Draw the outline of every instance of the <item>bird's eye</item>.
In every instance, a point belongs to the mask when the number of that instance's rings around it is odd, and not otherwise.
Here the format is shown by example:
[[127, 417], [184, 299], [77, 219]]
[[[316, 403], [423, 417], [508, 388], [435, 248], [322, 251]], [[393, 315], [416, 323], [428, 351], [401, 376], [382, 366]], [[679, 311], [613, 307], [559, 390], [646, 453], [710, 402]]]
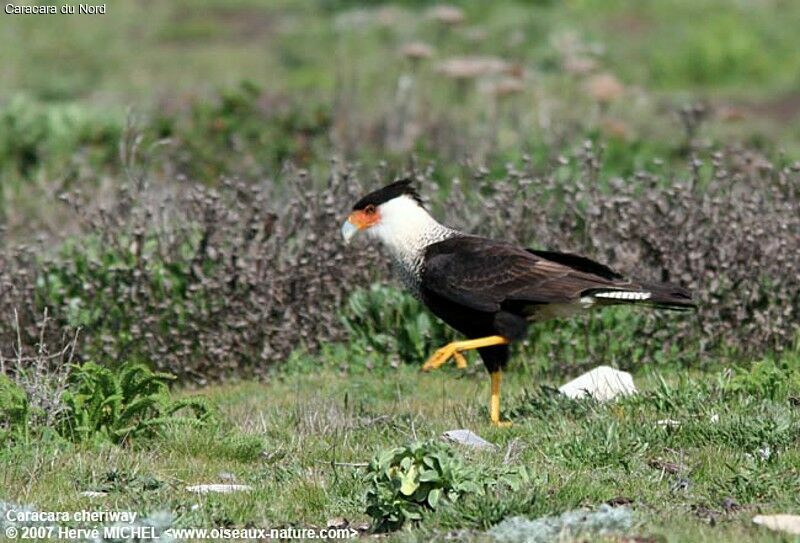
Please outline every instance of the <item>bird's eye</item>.
[[371, 214], [375, 213], [376, 209], [374, 205], [370, 204], [364, 208], [364, 212], [367, 214], [371, 215]]

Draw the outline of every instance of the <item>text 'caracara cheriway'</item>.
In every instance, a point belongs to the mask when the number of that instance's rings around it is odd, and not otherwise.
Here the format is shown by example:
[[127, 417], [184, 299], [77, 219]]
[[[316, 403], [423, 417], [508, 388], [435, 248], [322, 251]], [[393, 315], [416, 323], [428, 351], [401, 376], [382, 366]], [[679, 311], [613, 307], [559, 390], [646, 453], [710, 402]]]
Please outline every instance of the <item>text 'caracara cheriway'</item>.
[[346, 243], [360, 230], [382, 242], [391, 253], [406, 287], [437, 316], [470, 339], [451, 343], [437, 350], [423, 365], [422, 370], [437, 369], [452, 357], [458, 367], [466, 367], [463, 351], [477, 349], [491, 377], [490, 420], [497, 425], [508, 424], [500, 422], [500, 393], [501, 371], [509, 359], [509, 344], [524, 339], [528, 322], [568, 316], [591, 308], [622, 304], [644, 305], [658, 308], [687, 309], [694, 307], [690, 292], [681, 287], [665, 283], [657, 284], [628, 280], [604, 265], [574, 254], [528, 249], [510, 243], [470, 235], [440, 224], [423, 207], [419, 196], [408, 180], [401, 180], [369, 194], [357, 202], [341, 230]]

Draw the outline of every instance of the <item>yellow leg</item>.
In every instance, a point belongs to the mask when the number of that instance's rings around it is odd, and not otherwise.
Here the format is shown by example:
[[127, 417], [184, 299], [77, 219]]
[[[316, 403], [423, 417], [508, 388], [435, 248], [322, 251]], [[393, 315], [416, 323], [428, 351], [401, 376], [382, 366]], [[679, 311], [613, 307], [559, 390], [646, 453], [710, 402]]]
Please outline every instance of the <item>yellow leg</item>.
[[439, 349], [426, 361], [422, 367], [422, 371], [428, 371], [434, 369], [438, 369], [452, 357], [455, 361], [458, 368], [466, 368], [467, 364], [466, 360], [462, 353], [464, 351], [490, 346], [507, 344], [508, 340], [501, 336], [495, 335], [471, 340], [459, 341], [453, 342]]
[[500, 421], [500, 387], [502, 379], [502, 372], [499, 370], [491, 373], [491, 388], [490, 415], [492, 424], [499, 427], [509, 427], [512, 423], [509, 421]]

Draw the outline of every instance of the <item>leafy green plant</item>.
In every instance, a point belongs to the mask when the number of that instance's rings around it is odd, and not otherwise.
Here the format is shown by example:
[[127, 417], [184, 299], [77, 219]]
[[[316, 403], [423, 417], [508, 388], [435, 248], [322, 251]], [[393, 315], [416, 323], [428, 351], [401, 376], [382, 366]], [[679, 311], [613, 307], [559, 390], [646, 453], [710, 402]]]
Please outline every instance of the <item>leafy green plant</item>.
[[263, 174], [289, 160], [299, 164], [306, 164], [320, 149], [328, 147], [328, 135], [331, 123], [331, 113], [328, 106], [322, 104], [300, 103], [269, 94], [252, 81], [242, 81], [239, 85], [222, 89], [216, 99], [193, 102], [187, 115], [161, 114], [154, 121], [157, 137], [170, 138], [180, 142], [181, 150], [175, 158], [180, 169], [193, 176], [211, 179], [230, 171], [231, 165], [227, 157], [233, 151], [254, 157], [245, 170], [252, 175]]
[[[174, 400], [169, 396], [167, 383], [175, 377], [169, 374], [154, 372], [141, 363], [126, 363], [116, 368], [105, 367], [92, 362], [88, 362], [76, 367], [70, 378], [70, 385], [63, 395], [66, 411], [59, 424], [59, 430], [62, 435], [77, 441], [89, 440], [98, 437], [118, 444], [136, 438], [155, 436], [166, 424], [177, 423], [204, 422], [210, 415], [207, 405], [198, 398]], [[191, 409], [194, 418], [178, 417], [176, 413], [185, 408]]]
[[726, 391], [738, 394], [754, 395], [760, 398], [767, 398], [771, 400], [779, 400], [791, 396], [800, 395], [800, 370], [794, 365], [787, 362], [778, 365], [772, 360], [768, 359], [754, 363], [750, 369], [737, 368], [730, 381], [726, 386]]
[[[179, 321], [188, 293], [191, 274], [192, 254], [189, 246], [168, 260], [154, 250], [157, 240], [147, 239], [135, 240], [121, 236], [111, 245], [94, 236], [88, 236], [79, 243], [70, 239], [61, 247], [57, 260], [46, 261], [37, 282], [37, 302], [43, 306], [63, 307], [68, 327], [99, 328], [109, 334], [121, 334], [124, 346], [127, 329], [135, 324], [137, 316], [130, 311], [130, 304], [120, 294], [129, 288], [134, 277], [144, 276], [138, 287], [154, 297], [153, 304], [163, 303], [172, 322]], [[141, 274], [142, 264], [147, 264], [147, 274]], [[88, 289], [93, 296], [86, 296]]]
[[381, 532], [399, 529], [407, 521], [421, 521], [426, 510], [435, 510], [440, 504], [453, 503], [465, 495], [482, 495], [493, 485], [502, 484], [517, 490], [528, 478], [524, 469], [508, 469], [498, 472], [465, 465], [449, 446], [437, 441], [416, 442], [406, 446], [382, 451], [369, 463], [366, 476], [370, 487], [367, 493], [367, 514], [372, 517], [374, 530]]
[[342, 319], [343, 324], [351, 339], [352, 343], [364, 349], [373, 350], [385, 355], [397, 355], [404, 361], [417, 363], [424, 360], [435, 349], [451, 341], [454, 337], [453, 332], [426, 310], [418, 300], [398, 289], [374, 283], [370, 288], [357, 290], [349, 298]]
[[[87, 236], [80, 241], [68, 240], [60, 249], [57, 257], [43, 261], [36, 285], [35, 298], [38, 307], [51, 308], [67, 327], [85, 330], [82, 347], [87, 358], [103, 358], [112, 360], [122, 358], [152, 359], [154, 345], [161, 351], [161, 361], [169, 351], [181, 349], [194, 352], [190, 342], [166, 341], [178, 333], [190, 334], [187, 323], [201, 320], [211, 303], [192, 287], [198, 283], [197, 274], [208, 272], [213, 264], [207, 258], [196, 257], [193, 245], [199, 243], [188, 231], [186, 239], [181, 239], [170, 253], [159, 252], [159, 240], [154, 237], [137, 237], [121, 234], [112, 242], [105, 242], [97, 236]], [[169, 368], [174, 373], [179, 373], [180, 368]], [[131, 303], [131, 297], [135, 297], [137, 303]]]
[[108, 167], [116, 157], [118, 141], [121, 131], [121, 124], [116, 117], [104, 112], [75, 104], [49, 104], [32, 99], [25, 95], [17, 95], [0, 108], [0, 170], [11, 180], [34, 178], [39, 170], [64, 172], [76, 169], [81, 159], [99, 168]]
[[16, 435], [18, 435], [26, 429], [30, 412], [28, 398], [24, 390], [15, 383], [6, 375], [0, 374], [0, 445], [8, 439]]

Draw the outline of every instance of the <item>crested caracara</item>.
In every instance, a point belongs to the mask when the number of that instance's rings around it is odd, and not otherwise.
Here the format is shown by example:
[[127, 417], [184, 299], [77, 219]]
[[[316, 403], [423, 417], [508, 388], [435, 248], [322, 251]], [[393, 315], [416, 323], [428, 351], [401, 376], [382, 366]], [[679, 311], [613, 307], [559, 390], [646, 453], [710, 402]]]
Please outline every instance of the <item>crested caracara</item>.
[[359, 231], [379, 240], [390, 251], [405, 286], [437, 316], [469, 339], [451, 343], [437, 350], [421, 367], [426, 371], [438, 368], [452, 357], [460, 368], [467, 366], [463, 351], [477, 349], [491, 377], [490, 418], [495, 425], [507, 424], [500, 421], [500, 393], [501, 371], [509, 359], [509, 344], [524, 339], [528, 322], [567, 316], [593, 308], [623, 304], [641, 305], [660, 308], [687, 309], [694, 307], [690, 291], [675, 285], [628, 280], [604, 265], [575, 254], [527, 249], [512, 243], [470, 235], [440, 224], [422, 206], [420, 197], [408, 180], [401, 180], [368, 194], [356, 203], [341, 230], [346, 243]]

